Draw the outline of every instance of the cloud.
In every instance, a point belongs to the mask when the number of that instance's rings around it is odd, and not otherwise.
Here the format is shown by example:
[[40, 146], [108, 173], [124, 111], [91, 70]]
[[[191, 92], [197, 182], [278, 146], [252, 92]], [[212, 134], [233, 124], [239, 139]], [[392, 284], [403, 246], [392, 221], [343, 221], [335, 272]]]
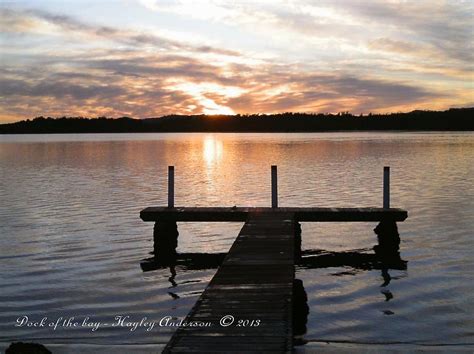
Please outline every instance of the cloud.
[[[128, 115], [139, 117], [157, 116], [176, 113], [188, 114], [225, 112], [248, 113], [266, 113], [286, 111], [343, 111], [366, 112], [413, 104], [426, 99], [435, 99], [442, 95], [412, 85], [345, 75], [331, 75], [314, 72], [300, 72], [283, 65], [267, 63], [249, 67], [241, 64], [217, 65], [197, 59], [175, 55], [146, 55], [132, 56], [126, 51], [121, 59], [115, 51], [115, 60], [88, 56], [72, 58], [56, 56], [50, 64], [44, 65], [38, 77], [28, 77], [28, 71], [6, 70], [0, 84], [0, 96], [9, 112], [28, 117], [36, 115], [63, 115], [67, 113], [75, 115], [108, 114], [113, 116]], [[68, 62], [67, 71], [57, 70], [57, 62], [62, 63]]]
[[275, 112], [290, 111], [335, 112], [348, 110], [356, 113], [383, 110], [389, 107], [394, 109], [406, 105], [414, 104], [426, 99], [435, 99], [443, 96], [443, 94], [427, 91], [421, 88], [400, 83], [371, 79], [365, 79], [348, 76], [341, 76], [313, 74], [309, 75], [289, 74], [287, 79], [279, 83], [284, 89], [275, 91], [273, 84], [269, 87], [261, 87], [244, 95], [228, 100], [227, 104], [235, 110], [241, 112], [250, 112], [247, 107], [251, 107], [258, 112]]
[[369, 42], [369, 48], [374, 49], [378, 49], [398, 53], [407, 54], [411, 54], [415, 53], [420, 49], [420, 45], [418, 44], [408, 42], [400, 41], [393, 40], [389, 38], [379, 38]]
[[467, 62], [473, 62], [473, 44], [474, 40], [472, 22], [474, 10], [474, 3], [467, 1], [449, 1], [436, 0], [430, 1], [403, 2], [399, 1], [383, 2], [385, 1], [361, 2], [335, 1], [331, 4], [349, 16], [359, 19], [363, 22], [379, 24], [393, 29], [394, 35], [402, 35], [409, 37], [416, 38], [418, 42], [435, 47], [449, 58]]
[[204, 62], [201, 60], [189, 57], [182, 56], [152, 55], [154, 56], [131, 58], [90, 60], [82, 61], [82, 64], [92, 68], [102, 70], [120, 76], [129, 76], [149, 78], [150, 77], [157, 77], [161, 79], [172, 78], [185, 78], [190, 81], [201, 82], [199, 81], [216, 82], [225, 85], [236, 85], [240, 83], [240, 79], [236, 77], [227, 77], [222, 73], [223, 71], [221, 67]]
[[[474, 57], [473, 44], [474, 40], [472, 23], [474, 11], [474, 2], [466, 1], [423, 0], [410, 2], [404, 1], [389, 1], [375, 0], [367, 2], [340, 0], [314, 2], [310, 0], [290, 1], [233, 2], [214, 0], [192, 3], [184, 1], [175, 1], [139, 0], [140, 3], [153, 11], [176, 14], [180, 16], [221, 23], [226, 25], [247, 27], [252, 30], [259, 29], [259, 34], [268, 33], [270, 37], [277, 34], [301, 41], [314, 42], [330, 39], [355, 45], [360, 41], [364, 42], [373, 40], [382, 33], [389, 34], [388, 40], [398, 44], [412, 42], [435, 48], [447, 58], [472, 64]], [[399, 40], [400, 35], [412, 39], [408, 41]], [[289, 35], [292, 31], [296, 35]]]
[[42, 82], [35, 84], [31, 84], [24, 80], [0, 79], [0, 96], [25, 96], [30, 97], [35, 96], [52, 97], [58, 99], [68, 96], [78, 100], [82, 100], [91, 98], [112, 97], [120, 96], [126, 92], [123, 88], [111, 85], [76, 85], [69, 82], [56, 81], [52, 82]]
[[[357, 113], [396, 111], [419, 108], [442, 109], [472, 101], [472, 54], [467, 50], [473, 41], [466, 36], [473, 27], [466, 24], [467, 16], [455, 2], [443, 5], [435, 1], [432, 9], [424, 1], [401, 6], [394, 2], [351, 2], [323, 1], [316, 3], [307, 1], [276, 3], [268, 1], [255, 4], [248, 2], [232, 3], [217, 1], [198, 9], [179, 2], [147, 3], [153, 10], [175, 18], [193, 19], [187, 33], [193, 39], [194, 31], [209, 23], [232, 33], [229, 38], [217, 32], [211, 36], [219, 37], [221, 41], [207, 41], [205, 32], [198, 33], [200, 40], [188, 41], [165, 35], [166, 31], [139, 30], [125, 27], [115, 27], [105, 22], [101, 25], [81, 21], [70, 15], [56, 14], [39, 9], [24, 10], [4, 8], [0, 17], [3, 32], [1, 41], [2, 59], [0, 71], [0, 115], [3, 119], [28, 118], [39, 115], [131, 116], [146, 117], [170, 114], [231, 113], [268, 113], [286, 111], [327, 112], [350, 111]], [[253, 40], [258, 49], [253, 50], [247, 44]]]
[[56, 28], [49, 28], [49, 32], [62, 35], [66, 34], [80, 36], [94, 39], [103, 39], [132, 46], [152, 46], [158, 49], [162, 49], [182, 51], [202, 53], [208, 53], [231, 56], [239, 56], [240, 52], [204, 45], [200, 45], [196, 46], [189, 44], [176, 41], [159, 36], [155, 34], [130, 30], [125, 30], [107, 26], [99, 26], [85, 23], [77, 20], [69, 16], [53, 14], [40, 10], [32, 10], [18, 11], [6, 8], [2, 8], [0, 16], [0, 29], [5, 32], [13, 33], [17, 32], [24, 33], [30, 32], [33, 33], [38, 30], [45, 27], [46, 24]]

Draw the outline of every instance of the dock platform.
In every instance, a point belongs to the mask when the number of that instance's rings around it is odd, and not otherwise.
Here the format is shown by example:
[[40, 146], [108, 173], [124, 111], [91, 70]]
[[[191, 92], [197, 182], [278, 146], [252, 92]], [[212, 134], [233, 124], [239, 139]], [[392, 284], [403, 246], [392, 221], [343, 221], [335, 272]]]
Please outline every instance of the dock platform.
[[178, 221], [199, 222], [244, 222], [248, 219], [249, 215], [257, 215], [270, 214], [274, 215], [283, 214], [293, 214], [296, 222], [374, 222], [386, 220], [395, 221], [404, 221], [408, 215], [407, 211], [396, 208], [333, 208], [311, 207], [280, 207], [276, 208], [266, 207], [148, 207], [141, 211], [140, 216], [143, 221], [158, 221], [162, 222], [169, 221], [180, 222]]

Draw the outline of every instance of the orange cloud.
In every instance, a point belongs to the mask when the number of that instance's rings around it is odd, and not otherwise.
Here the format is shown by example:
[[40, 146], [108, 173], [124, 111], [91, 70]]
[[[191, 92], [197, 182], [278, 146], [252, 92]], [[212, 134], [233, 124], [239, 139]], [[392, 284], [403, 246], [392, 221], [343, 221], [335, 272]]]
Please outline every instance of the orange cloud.
[[[348, 3], [344, 8], [329, 4], [317, 7], [303, 1], [301, 6], [264, 6], [261, 13], [253, 14], [251, 3], [232, 8], [216, 2], [215, 13], [177, 14], [181, 18], [189, 16], [195, 21], [212, 18], [214, 26], [234, 31], [228, 44], [194, 39], [192, 32], [187, 41], [167, 37], [160, 31], [86, 23], [68, 15], [60, 15], [40, 10], [3, 9], [0, 18], [3, 31], [0, 88], [0, 120], [4, 122], [40, 116], [61, 116], [65, 115], [150, 117], [170, 114], [271, 113], [286, 111], [325, 112], [350, 111], [357, 113], [400, 111], [420, 108], [437, 109], [473, 104], [473, 71], [470, 52], [464, 49], [472, 43], [461, 26], [465, 21], [465, 14], [449, 9], [450, 14], [461, 23], [439, 23], [424, 15], [410, 13], [404, 8], [393, 14], [393, 5], [376, 2], [368, 5]], [[253, 50], [245, 45], [259, 38], [269, 42], [271, 49]], [[248, 38], [246, 30], [258, 28], [269, 29]], [[426, 10], [433, 18], [439, 13], [439, 6]], [[391, 14], [385, 27], [381, 27], [382, 17]], [[363, 28], [387, 30], [372, 34]], [[406, 25], [397, 33], [397, 26], [406, 20]], [[231, 19], [238, 21], [238, 29], [234, 23], [222, 24]], [[437, 34], [437, 29], [445, 29], [447, 33]], [[409, 5], [419, 10], [427, 6]], [[148, 4], [157, 11], [162, 11], [153, 4]], [[239, 19], [240, 14], [247, 14], [246, 19]], [[295, 37], [298, 42], [288, 44]]]

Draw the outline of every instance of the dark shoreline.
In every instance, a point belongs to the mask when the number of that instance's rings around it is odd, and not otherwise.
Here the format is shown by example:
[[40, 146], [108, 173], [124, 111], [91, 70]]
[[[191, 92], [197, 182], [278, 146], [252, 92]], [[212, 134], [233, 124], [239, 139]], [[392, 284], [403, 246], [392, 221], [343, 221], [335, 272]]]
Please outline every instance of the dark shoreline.
[[373, 114], [356, 116], [349, 113], [328, 114], [287, 113], [268, 115], [195, 115], [191, 116], [181, 115], [174, 115], [157, 118], [136, 119], [127, 117], [115, 118], [109, 118], [103, 117], [95, 118], [73, 117], [49, 118], [39, 117], [34, 119], [0, 125], [0, 134], [54, 134], [77, 133], [183, 133], [187, 132], [230, 133], [291, 133], [314, 132], [352, 132], [393, 131], [402, 132], [425, 131], [474, 131], [474, 108], [458, 108], [445, 111], [414, 111], [407, 113]]

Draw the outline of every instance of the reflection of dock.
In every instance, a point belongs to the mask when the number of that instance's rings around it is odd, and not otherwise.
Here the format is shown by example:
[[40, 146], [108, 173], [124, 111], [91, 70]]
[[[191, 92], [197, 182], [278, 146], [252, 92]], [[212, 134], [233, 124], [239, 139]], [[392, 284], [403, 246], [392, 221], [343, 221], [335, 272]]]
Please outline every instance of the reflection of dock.
[[154, 254], [157, 262], [172, 266], [176, 264], [178, 233], [176, 222], [189, 221], [228, 221], [245, 222], [237, 238], [211, 281], [183, 323], [192, 324], [203, 324], [203, 326], [179, 326], [163, 352], [246, 352], [291, 352], [295, 333], [295, 318], [306, 312], [297, 306], [302, 292], [295, 289], [294, 263], [301, 261], [301, 232], [299, 221], [323, 222], [327, 221], [350, 222], [358, 221], [363, 222], [373, 221], [380, 222], [376, 230], [379, 241], [376, 251], [378, 259], [397, 261], [399, 240], [396, 223], [407, 218], [407, 211], [389, 207], [388, 174], [386, 169], [384, 181], [384, 208], [278, 208], [276, 181], [276, 168], [272, 168], [272, 208], [222, 207], [214, 208], [194, 207], [174, 207], [174, 169], [170, 168], [168, 207], [150, 207], [141, 211], [140, 216], [145, 221], [154, 221]]

